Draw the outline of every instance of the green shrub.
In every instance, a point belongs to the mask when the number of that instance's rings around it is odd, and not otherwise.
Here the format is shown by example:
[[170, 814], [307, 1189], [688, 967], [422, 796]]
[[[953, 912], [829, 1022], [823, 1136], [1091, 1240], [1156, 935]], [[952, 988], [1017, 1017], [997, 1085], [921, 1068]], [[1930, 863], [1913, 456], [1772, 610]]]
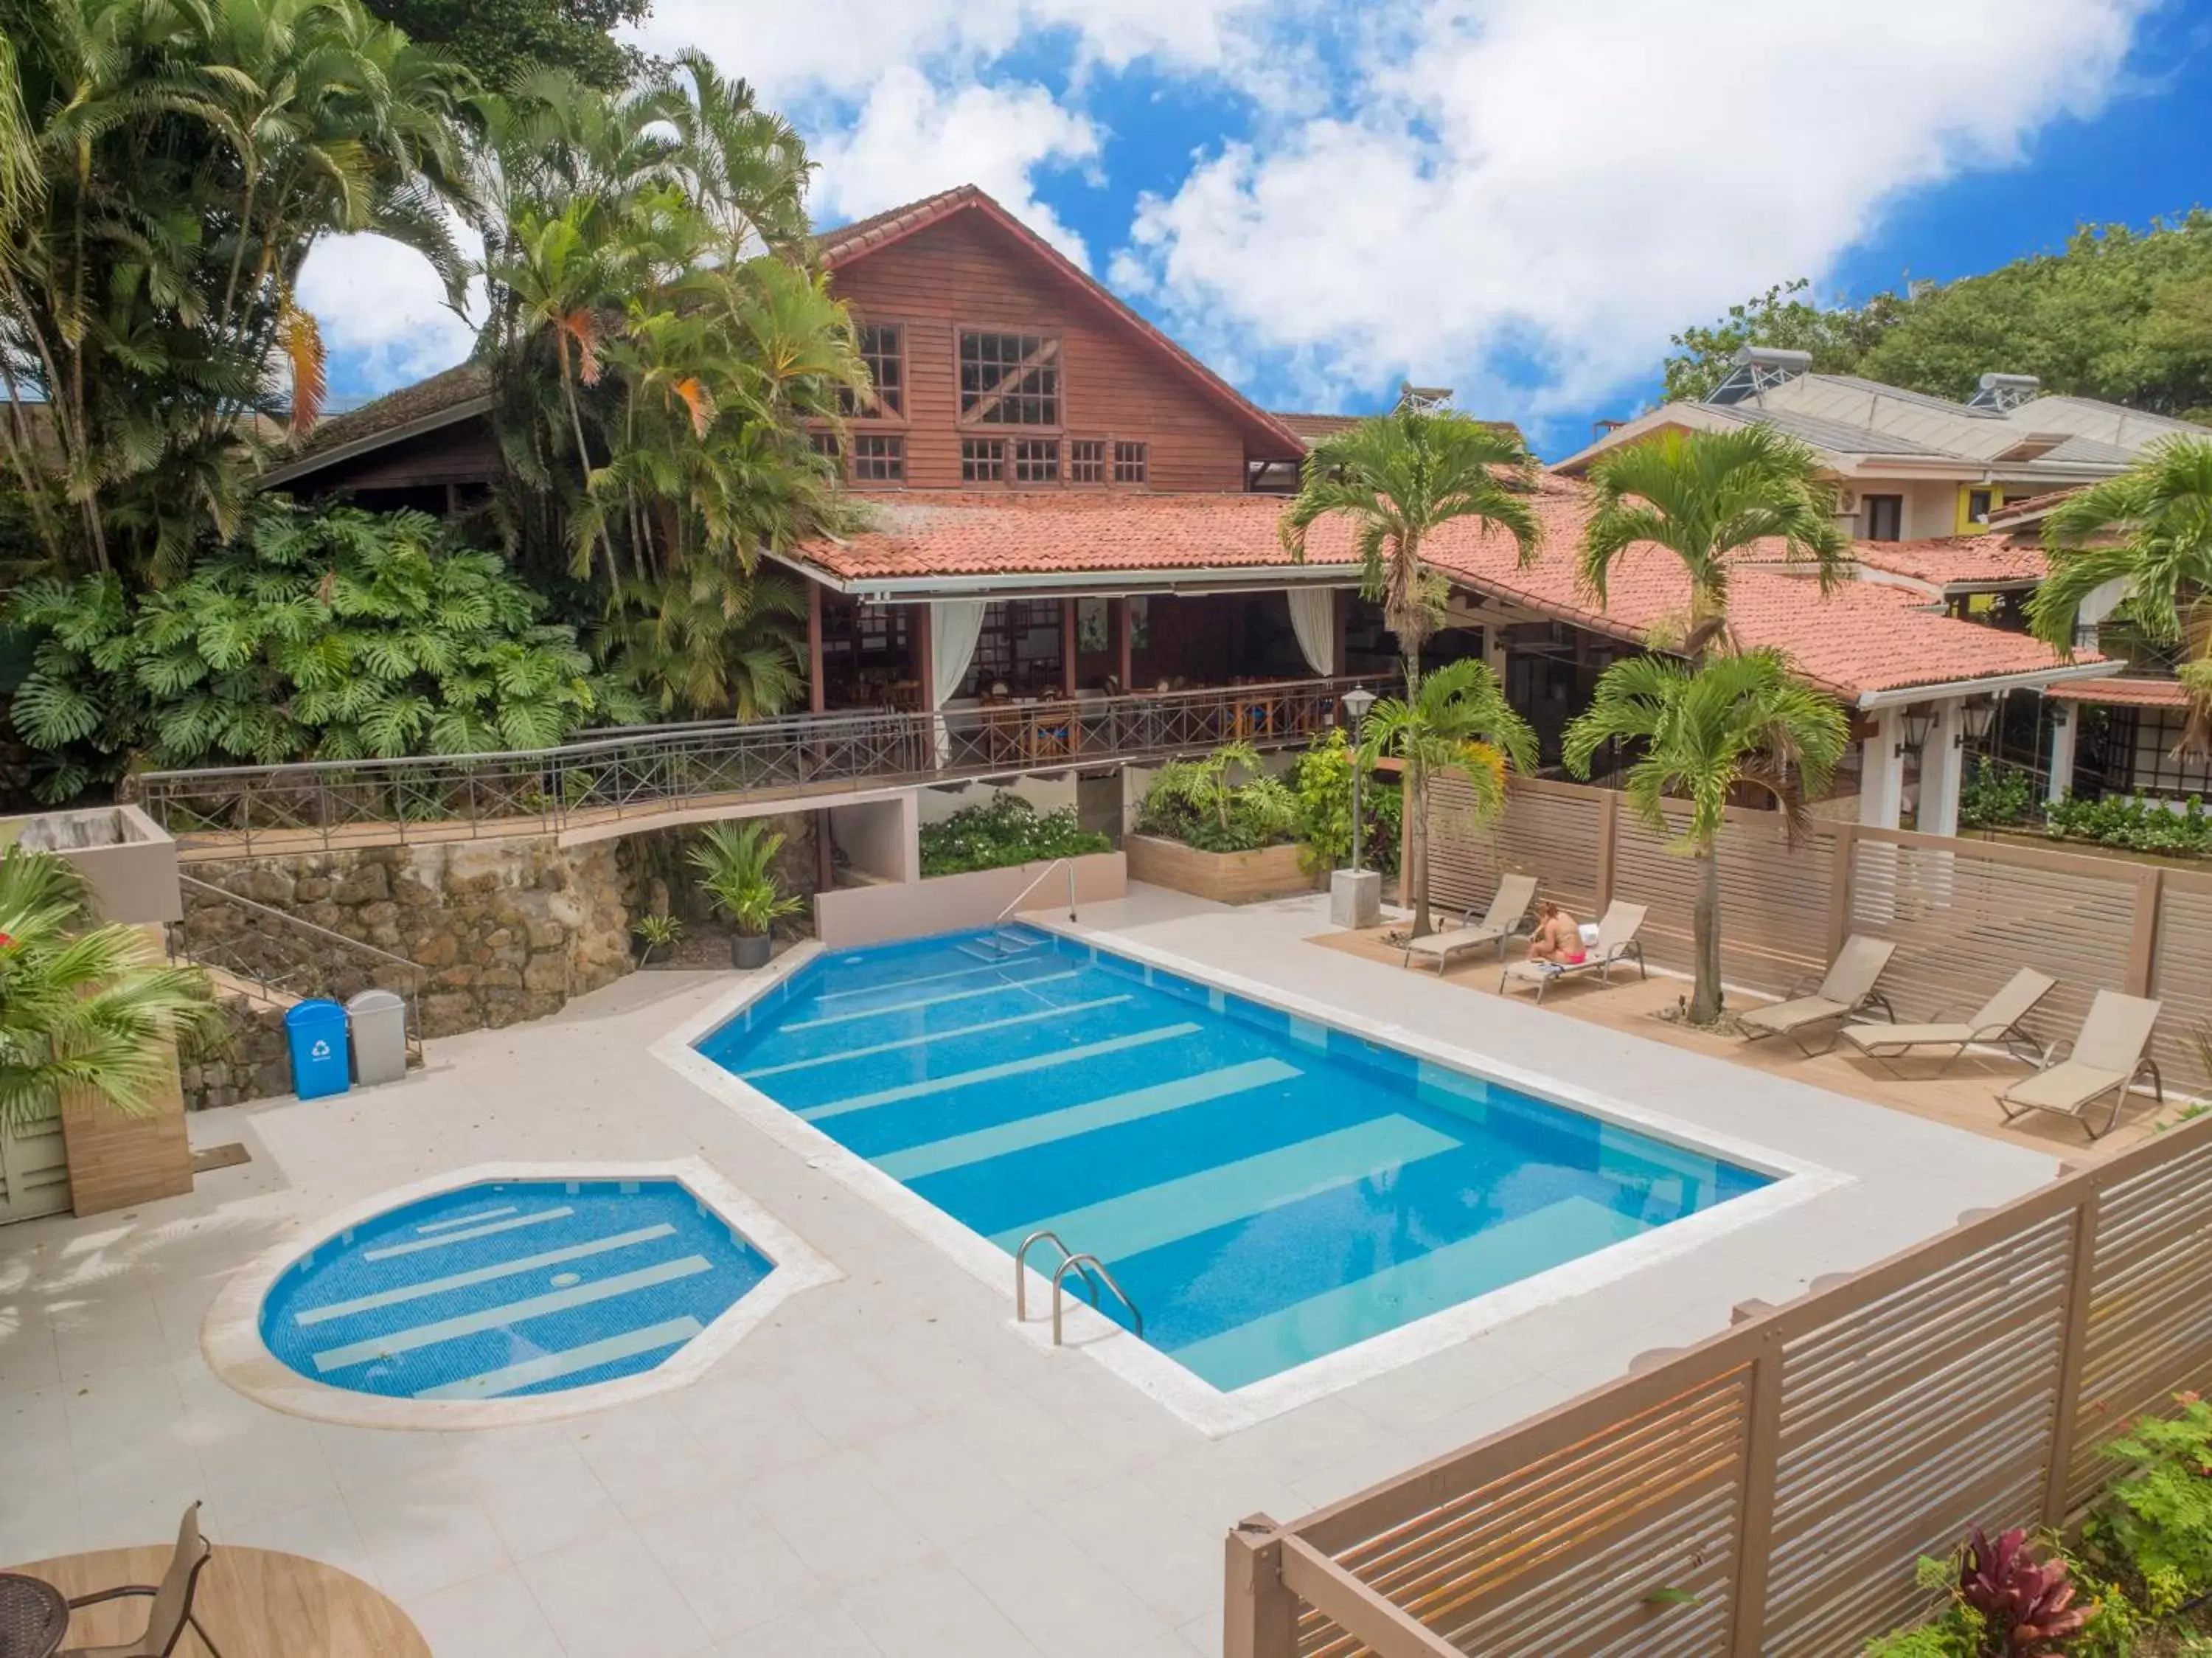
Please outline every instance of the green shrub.
[[[1304, 848], [1302, 864], [1313, 875], [1348, 866], [1352, 850], [1352, 750], [1345, 731], [1334, 728], [1300, 758], [1291, 777], [1297, 805], [1297, 836]], [[1402, 792], [1395, 783], [1382, 782], [1370, 763], [1362, 777], [1359, 804], [1364, 822], [1362, 864], [1392, 878], [1397, 874], [1402, 847]]]
[[[1139, 832], [1174, 839], [1203, 850], [1224, 853], [1254, 850], [1289, 841], [1295, 838], [1298, 819], [1298, 801], [1283, 782], [1263, 772], [1257, 753], [1249, 744], [1233, 743], [1221, 747], [1200, 761], [1174, 761], [1161, 768], [1148, 789], [1140, 811]], [[1227, 781], [1232, 771], [1242, 771], [1249, 780], [1235, 785]]]
[[2193, 1395], [2182, 1395], [2180, 1414], [2172, 1418], [2142, 1417], [2103, 1449], [2129, 1470], [2110, 1490], [2084, 1532], [2084, 1546], [2095, 1563], [2139, 1585], [2137, 1596], [2147, 1612], [2160, 1617], [2212, 1588], [2212, 1405]]
[[2085, 841], [2123, 849], [2181, 856], [2212, 855], [2212, 814], [2207, 814], [2202, 797], [2191, 795], [2178, 811], [2159, 802], [2114, 798], [2090, 801], [2069, 798], [2047, 808], [2046, 832], [2055, 838]]
[[1073, 808], [1040, 814], [1022, 796], [1007, 790], [981, 805], [968, 808], [938, 823], [923, 826], [920, 834], [921, 872], [925, 878], [1111, 850], [1111, 842], [1103, 834], [1079, 829]]
[[1966, 827], [1996, 827], [2021, 824], [2029, 819], [2033, 805], [2033, 777], [2031, 772], [1982, 757], [1972, 759], [1963, 782], [1960, 808], [1960, 822]]

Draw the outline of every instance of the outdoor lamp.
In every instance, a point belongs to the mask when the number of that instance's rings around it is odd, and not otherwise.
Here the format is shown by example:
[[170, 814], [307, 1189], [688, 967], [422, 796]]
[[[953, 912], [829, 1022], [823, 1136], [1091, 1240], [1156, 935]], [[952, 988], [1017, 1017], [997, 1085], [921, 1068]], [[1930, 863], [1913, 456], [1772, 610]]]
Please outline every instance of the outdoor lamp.
[[1924, 705], [1916, 705], [1905, 712], [1901, 717], [1901, 726], [1904, 747], [1914, 751], [1923, 750], [1934, 722], [1933, 711]]
[[1342, 702], [1352, 720], [1352, 753], [1353, 842], [1351, 869], [1356, 874], [1361, 869], [1364, 844], [1360, 785], [1362, 767], [1359, 752], [1360, 730], [1364, 718], [1376, 700], [1376, 694], [1362, 686], [1345, 693]]
[[1978, 745], [1988, 736], [1999, 705], [1994, 697], [1968, 701], [1964, 709], [1965, 737]]

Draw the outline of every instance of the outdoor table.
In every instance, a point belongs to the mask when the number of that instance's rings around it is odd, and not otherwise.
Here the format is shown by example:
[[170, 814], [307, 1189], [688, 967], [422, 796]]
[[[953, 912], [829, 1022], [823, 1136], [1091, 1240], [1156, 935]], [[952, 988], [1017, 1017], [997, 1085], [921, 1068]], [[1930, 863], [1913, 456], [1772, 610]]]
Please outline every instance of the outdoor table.
[[63, 1591], [38, 1577], [11, 1572], [0, 1574], [0, 1658], [50, 1658], [59, 1650], [68, 1629], [71, 1614]]

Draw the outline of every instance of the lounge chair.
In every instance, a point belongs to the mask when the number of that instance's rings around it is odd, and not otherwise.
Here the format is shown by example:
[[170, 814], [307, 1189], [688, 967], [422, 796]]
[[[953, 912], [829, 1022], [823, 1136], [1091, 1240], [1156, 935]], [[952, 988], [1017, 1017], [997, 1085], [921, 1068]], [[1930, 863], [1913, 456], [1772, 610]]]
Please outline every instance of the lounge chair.
[[1459, 925], [1408, 941], [1402, 965], [1409, 966], [1414, 954], [1434, 959], [1439, 978], [1454, 955], [1495, 942], [1502, 961], [1507, 939], [1517, 931], [1538, 887], [1535, 877], [1523, 875], [1502, 875], [1487, 910], [1478, 922], [1474, 910], [1468, 909]]
[[1895, 948], [1894, 942], [1855, 934], [1849, 937], [1816, 988], [1805, 980], [1792, 988], [1789, 999], [1741, 1015], [1748, 1040], [1785, 1034], [1808, 1057], [1832, 1049], [1838, 1036], [1832, 1027], [1826, 1041], [1817, 1047], [1808, 1046], [1801, 1033], [1822, 1024], [1833, 1027], [1877, 1007], [1886, 1020], [1894, 1021], [1893, 1009], [1875, 987]]
[[[2054, 1045], [2036, 1072], [2011, 1084], [1997, 1096], [2008, 1121], [2033, 1109], [2076, 1117], [2092, 1140], [2115, 1127], [2125, 1095], [2147, 1072], [2159, 1104], [2163, 1104], [2162, 1078], [2158, 1067], [2145, 1051], [2163, 1006], [2159, 1001], [2100, 990], [2075, 1039]], [[2106, 1093], [2113, 1097], [2104, 1130], [2091, 1126], [2087, 1109]]]
[[190, 1627], [209, 1655], [222, 1658], [221, 1652], [195, 1615], [193, 1603], [197, 1585], [213, 1551], [198, 1528], [199, 1503], [196, 1502], [184, 1512], [171, 1561], [159, 1586], [125, 1586], [70, 1600], [68, 1604], [74, 1610], [125, 1597], [144, 1596], [152, 1598], [147, 1629], [137, 1640], [125, 1643], [66, 1649], [58, 1658], [169, 1658], [177, 1652], [185, 1628]]
[[1937, 1070], [1946, 1070], [1972, 1045], [2002, 1045], [2023, 1058], [2039, 1058], [2041, 1047], [2023, 1027], [2024, 1020], [2056, 985], [2055, 978], [2024, 967], [1978, 1008], [1960, 1019], [1946, 1020], [1941, 1011], [1932, 1021], [1917, 1024], [1875, 1023], [1844, 1026], [1839, 1038], [1864, 1055], [1895, 1070], [1894, 1062], [1921, 1048], [1950, 1048], [1942, 1058]]
[[1538, 1005], [1551, 984], [1569, 977], [1595, 973], [1609, 984], [1611, 967], [1632, 959], [1642, 978], [1648, 977], [1638, 934], [1649, 906], [1614, 900], [1599, 921], [1597, 940], [1587, 951], [1582, 962], [1572, 964], [1546, 961], [1522, 961], [1507, 966], [1499, 980], [1501, 995], [1515, 979], [1535, 984]]

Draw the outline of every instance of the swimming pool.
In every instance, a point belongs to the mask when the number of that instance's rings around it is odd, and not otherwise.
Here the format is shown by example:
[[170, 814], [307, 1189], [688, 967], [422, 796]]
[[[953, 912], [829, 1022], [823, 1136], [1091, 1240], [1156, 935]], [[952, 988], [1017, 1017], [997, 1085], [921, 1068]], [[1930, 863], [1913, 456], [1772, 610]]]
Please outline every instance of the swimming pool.
[[471, 1183], [409, 1202], [344, 1228], [293, 1260], [272, 1282], [259, 1305], [258, 1332], [269, 1352], [293, 1371], [332, 1388], [434, 1403], [517, 1399], [586, 1387], [636, 1375], [665, 1363], [767, 1277], [777, 1265], [683, 1182], [672, 1179], [496, 1179]]
[[697, 1042], [698, 1052], [1010, 1255], [1027, 1234], [1045, 1228], [1103, 1260], [1142, 1314], [1142, 1339], [1216, 1390], [1237, 1391], [1769, 1186], [1765, 1173], [1084, 942], [1024, 927], [1005, 936], [959, 935], [820, 955]]

